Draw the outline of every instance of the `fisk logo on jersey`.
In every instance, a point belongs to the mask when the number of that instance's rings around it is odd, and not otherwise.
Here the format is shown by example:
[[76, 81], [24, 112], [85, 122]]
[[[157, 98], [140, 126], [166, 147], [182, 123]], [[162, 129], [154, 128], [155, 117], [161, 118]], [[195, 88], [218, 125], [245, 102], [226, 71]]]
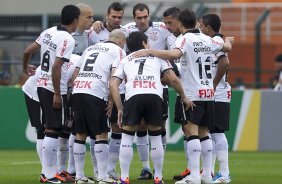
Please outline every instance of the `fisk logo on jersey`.
[[137, 75], [136, 77], [135, 75], [135, 80], [133, 82], [133, 88], [151, 88], [156, 89], [156, 84], [154, 80], [154, 76], [143, 76]]
[[201, 89], [197, 92], [199, 92], [199, 98], [203, 99], [204, 98], [213, 98], [214, 96], [214, 90], [212, 89]]
[[74, 88], [86, 88], [91, 89], [91, 87], [92, 81], [82, 81], [76, 80], [74, 83]]

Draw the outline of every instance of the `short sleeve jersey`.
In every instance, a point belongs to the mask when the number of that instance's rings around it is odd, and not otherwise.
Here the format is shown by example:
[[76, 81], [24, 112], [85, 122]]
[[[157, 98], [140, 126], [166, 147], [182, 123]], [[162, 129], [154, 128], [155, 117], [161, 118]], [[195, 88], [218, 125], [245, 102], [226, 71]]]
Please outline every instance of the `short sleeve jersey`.
[[[231, 87], [229, 83], [227, 81], [227, 73], [225, 73], [225, 74], [217, 86], [215, 93], [215, 101], [218, 102], [225, 102], [229, 103], [231, 99]], [[217, 69], [220, 56], [221, 57], [227, 57], [227, 54], [221, 51], [216, 54], [213, 55], [212, 72], [213, 76], [215, 76]], [[217, 34], [212, 38], [218, 42], [223, 44], [224, 42], [220, 34]]]
[[142, 94], [156, 94], [162, 98], [163, 88], [160, 79], [161, 72], [166, 70], [172, 68], [170, 63], [162, 59], [153, 56], [134, 58], [131, 53], [130, 55], [123, 59], [113, 76], [123, 79], [126, 78], [126, 88], [125, 99], [127, 100], [135, 95]]
[[185, 95], [193, 101], [214, 101], [213, 78], [211, 71], [212, 58], [213, 54], [217, 52], [223, 48], [223, 44], [218, 42], [207, 36], [201, 33], [198, 29], [194, 29], [189, 32], [185, 33], [183, 36], [179, 37], [176, 41], [175, 47], [180, 50], [183, 54], [180, 59], [181, 65], [181, 81], [184, 89]]
[[109, 41], [107, 42], [98, 43], [87, 48], [83, 54], [78, 66], [80, 70], [77, 77], [74, 82], [73, 94], [82, 93], [92, 95], [104, 100], [107, 101], [109, 93], [108, 88], [108, 83], [112, 68], [114, 63], [120, 63], [124, 56], [125, 56], [125, 52], [118, 46], [112, 42]]
[[68, 33], [64, 27], [58, 26], [54, 26], [42, 32], [40, 36], [38, 37], [36, 41], [41, 47], [41, 71], [40, 78], [38, 78], [42, 81], [38, 83], [38, 87], [42, 87], [50, 91], [54, 92], [53, 84], [52, 79], [52, 68], [55, 62], [56, 58], [60, 58], [64, 63], [61, 69], [61, 79], [60, 84], [61, 94], [67, 94], [67, 66], [75, 45], [75, 42], [72, 36]]
[[[147, 36], [149, 36], [148, 37], [150, 48], [158, 50], [164, 50], [166, 47], [167, 43], [167, 39], [170, 33], [166, 28], [165, 24], [162, 22], [150, 22], [148, 30], [143, 33]], [[133, 22], [126, 24], [124, 27], [126, 31], [126, 32], [127, 37], [130, 33], [134, 32], [139, 31], [137, 27], [135, 22]]]
[[39, 102], [38, 96], [37, 93], [37, 83], [41, 72], [40, 67], [41, 69], [40, 65], [36, 70], [35, 75], [29, 77], [27, 81], [26, 81], [22, 87], [23, 92], [32, 99], [38, 102]]

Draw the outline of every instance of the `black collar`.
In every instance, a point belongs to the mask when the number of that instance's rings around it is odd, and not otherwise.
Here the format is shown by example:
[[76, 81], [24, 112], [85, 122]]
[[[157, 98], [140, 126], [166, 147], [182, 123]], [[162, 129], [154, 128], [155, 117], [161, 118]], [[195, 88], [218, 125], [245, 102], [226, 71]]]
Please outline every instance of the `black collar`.
[[117, 45], [115, 42], [111, 41], [107, 40], [109, 41], [105, 41], [104, 43], [112, 43], [116, 45]]
[[196, 33], [194, 34], [199, 33], [200, 33], [200, 30], [196, 28], [192, 28], [194, 29], [189, 29], [182, 35], [185, 35], [187, 33]]
[[66, 28], [61, 25], [58, 25], [57, 28], [58, 31], [64, 31], [68, 32]]
[[[104, 28], [105, 28], [110, 32], [111, 32], [108, 28], [106, 22], [103, 22], [103, 24]], [[121, 26], [118, 27], [121, 28]]]
[[217, 33], [212, 37], [218, 36], [222, 38], [223, 38], [223, 34]]

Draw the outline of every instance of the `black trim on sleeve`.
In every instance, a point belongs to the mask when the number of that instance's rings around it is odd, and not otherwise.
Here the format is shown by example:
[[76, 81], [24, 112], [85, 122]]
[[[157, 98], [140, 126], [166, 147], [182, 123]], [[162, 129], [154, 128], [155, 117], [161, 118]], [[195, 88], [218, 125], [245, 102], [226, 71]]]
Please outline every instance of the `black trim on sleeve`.
[[57, 57], [58, 58], [64, 62], [69, 62], [69, 59], [65, 58], [61, 58]]

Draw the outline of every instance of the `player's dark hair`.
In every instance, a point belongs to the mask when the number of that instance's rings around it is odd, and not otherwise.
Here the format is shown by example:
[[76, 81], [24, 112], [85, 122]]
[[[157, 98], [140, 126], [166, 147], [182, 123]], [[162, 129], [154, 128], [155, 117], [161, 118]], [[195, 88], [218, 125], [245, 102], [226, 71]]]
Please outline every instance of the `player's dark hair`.
[[61, 12], [61, 24], [64, 25], [70, 25], [74, 20], [79, 18], [80, 14], [80, 10], [77, 6], [73, 5], [68, 5], [64, 6]]
[[133, 8], [133, 15], [134, 19], [136, 14], [134, 13], [138, 10], [143, 11], [145, 8], [148, 12], [148, 16], [149, 14], [149, 8], [146, 4], [140, 3], [136, 4]]
[[144, 49], [143, 40], [147, 45], [148, 38], [144, 33], [137, 31], [135, 32], [130, 33], [128, 37], [126, 39], [127, 48], [128, 48], [130, 52], [134, 52], [140, 50], [140, 49]]
[[195, 28], [196, 24], [196, 17], [193, 11], [191, 11], [188, 9], [184, 9], [182, 10], [181, 10], [179, 14], [178, 19], [180, 21], [184, 28], [188, 29]]
[[218, 32], [219, 32], [221, 25], [221, 21], [219, 16], [215, 14], [208, 14], [206, 15], [205, 15], [202, 17], [202, 21], [205, 26], [209, 25], [213, 30], [213, 31]]
[[170, 16], [176, 19], [177, 19], [180, 12], [180, 9], [176, 7], [170, 7], [172, 8], [168, 8], [163, 14], [163, 17], [167, 17]]
[[109, 15], [111, 10], [118, 11], [124, 11], [124, 9], [122, 5], [118, 2], [114, 2], [108, 7], [107, 12]]

